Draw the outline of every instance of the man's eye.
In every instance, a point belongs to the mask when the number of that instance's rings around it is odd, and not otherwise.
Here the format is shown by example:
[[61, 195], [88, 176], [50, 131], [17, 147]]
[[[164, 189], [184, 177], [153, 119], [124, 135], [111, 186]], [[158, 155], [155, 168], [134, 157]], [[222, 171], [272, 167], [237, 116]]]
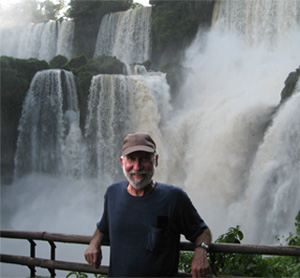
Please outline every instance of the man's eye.
[[147, 162], [151, 161], [151, 157], [149, 156], [145, 157], [143, 157], [142, 160], [142, 162]]

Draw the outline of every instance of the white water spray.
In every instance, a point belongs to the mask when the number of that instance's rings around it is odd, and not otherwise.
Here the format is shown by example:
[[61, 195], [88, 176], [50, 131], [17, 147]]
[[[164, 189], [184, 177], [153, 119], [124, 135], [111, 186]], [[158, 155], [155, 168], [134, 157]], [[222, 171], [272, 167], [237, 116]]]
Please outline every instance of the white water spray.
[[104, 54], [117, 57], [118, 59], [127, 64], [138, 63], [142, 63], [150, 58], [151, 46], [151, 7], [140, 7], [128, 11], [108, 14], [103, 17], [99, 30], [95, 51], [95, 57]]
[[[286, 223], [293, 223], [300, 208], [299, 202], [300, 198], [300, 123], [299, 119], [300, 103], [300, 78], [294, 94], [286, 103], [284, 103], [281, 107], [268, 130], [258, 151], [250, 173], [249, 186], [245, 196], [245, 201], [241, 204], [249, 209], [245, 213], [254, 230], [268, 230], [273, 235], [278, 235], [279, 231], [289, 234], [291, 226]], [[259, 237], [262, 242], [266, 242], [270, 241], [269, 234], [263, 233], [260, 235], [251, 234], [251, 239], [257, 241]]]
[[[247, 9], [255, 2], [257, 9], [267, 9], [271, 1], [220, 1], [217, 9], [223, 11], [218, 14], [214, 29], [207, 33], [199, 31], [197, 38], [187, 51], [185, 65], [192, 70], [182, 88], [181, 101], [182, 110], [176, 112], [167, 129], [163, 131], [165, 145], [171, 148], [167, 150], [170, 169], [177, 169], [168, 173], [172, 182], [184, 187], [190, 194], [201, 214], [211, 227], [215, 236], [225, 233], [230, 226], [240, 225], [248, 242], [262, 243], [273, 242], [273, 236], [294, 230], [294, 220], [299, 209], [299, 197], [294, 197], [292, 202], [287, 202], [289, 206], [283, 206], [279, 193], [286, 190], [295, 196], [299, 194], [293, 182], [287, 182], [283, 176], [276, 194], [271, 193], [269, 207], [264, 207], [264, 213], [258, 212], [254, 208], [261, 202], [258, 187], [268, 192], [268, 183], [257, 184], [249, 177], [256, 171], [255, 176], [271, 177], [272, 173], [261, 166], [256, 168], [253, 163], [257, 163], [257, 152], [263, 140], [266, 127], [271, 123], [275, 109], [280, 100], [280, 94], [288, 73], [298, 68], [300, 57], [299, 47], [300, 43], [300, 35], [299, 24], [285, 25], [287, 29], [280, 28], [276, 33], [276, 43], [266, 36], [264, 41], [258, 41], [254, 44], [247, 41], [239, 26], [242, 21], [236, 20], [235, 11], [250, 13]], [[288, 22], [296, 22], [299, 6], [295, 5], [287, 17], [286, 9], [278, 10], [278, 18], [282, 19], [282, 13]], [[281, 145], [268, 141], [269, 149], [278, 148], [289, 158], [288, 143]], [[258, 225], [276, 214], [278, 218], [275, 225], [265, 225], [260, 230]], [[246, 26], [250, 30], [258, 28], [257, 21], [248, 19]], [[297, 179], [300, 170], [294, 167], [288, 170]], [[285, 124], [277, 126], [284, 135]], [[256, 194], [247, 194], [253, 187]], [[290, 128], [297, 128], [297, 125], [290, 124]], [[225, 28], [222, 22], [230, 22]], [[246, 195], [249, 203], [243, 202]], [[295, 123], [293, 118], [285, 120]], [[246, 7], [246, 2], [253, 3]], [[251, 34], [256, 39], [256, 32]], [[231, 9], [224, 12], [225, 7]], [[272, 17], [273, 22], [277, 17]], [[278, 155], [276, 159], [283, 157]]]
[[[278, 35], [277, 43], [267, 47], [264, 43], [249, 44], [235, 28], [214, 29], [204, 35], [200, 30], [195, 41], [187, 51], [185, 65], [194, 71], [183, 85], [181, 99], [181, 109], [173, 109], [171, 116], [168, 101], [168, 87], [162, 75], [123, 77], [98, 76], [93, 79], [85, 133], [87, 148], [85, 155], [89, 158], [94, 149], [95, 165], [94, 170], [98, 179], [90, 179], [81, 175], [78, 180], [73, 178], [31, 174], [16, 182], [13, 187], [4, 189], [6, 211], [5, 228], [49, 231], [54, 232], [82, 234], [91, 234], [95, 228], [94, 223], [100, 218], [104, 191], [109, 184], [101, 176], [102, 167], [111, 171], [104, 163], [111, 165], [118, 164], [119, 155], [112, 157], [116, 161], [102, 160], [103, 156], [109, 157], [109, 152], [121, 151], [114, 145], [109, 147], [101, 157], [99, 153], [102, 149], [97, 144], [98, 139], [107, 144], [119, 139], [109, 137], [105, 138], [106, 133], [115, 135], [124, 131], [127, 120], [133, 124], [128, 132], [139, 130], [149, 131], [156, 140], [159, 150], [159, 166], [156, 172], [156, 179], [183, 187], [188, 192], [200, 213], [211, 228], [215, 238], [226, 231], [231, 226], [240, 224], [248, 242], [265, 243], [272, 241], [272, 236], [287, 231], [293, 231], [295, 214], [299, 207], [299, 136], [299, 124], [296, 116], [299, 110], [299, 93], [290, 99], [274, 116], [274, 111], [280, 100], [280, 93], [284, 85], [284, 81], [289, 73], [299, 66], [300, 55], [299, 50], [300, 35], [299, 26], [296, 24]], [[224, 20], [232, 14], [228, 11], [216, 20]], [[118, 94], [120, 103], [110, 96]], [[286, 20], [290, 20], [296, 14], [292, 12]], [[268, 5], [267, 1], [256, 1], [257, 5], [264, 3]], [[240, 6], [242, 1], [231, 1]], [[115, 128], [113, 134], [108, 128]], [[299, 15], [299, 6], [295, 10]], [[127, 113], [122, 113], [121, 106]], [[122, 96], [125, 91], [128, 97]], [[267, 128], [272, 121], [271, 127]]]
[[214, 10], [214, 28], [220, 31], [229, 31], [234, 32], [243, 38], [244, 41], [249, 45], [255, 45], [262, 44], [267, 48], [273, 49], [277, 47], [282, 43], [286, 44], [285, 42], [289, 37], [294, 28], [298, 23], [299, 17], [300, 1], [291, 0], [253, 1], [241, 0], [239, 1], [217, 1]]
[[1, 29], [0, 32], [1, 39], [0, 44], [0, 55], [11, 56], [17, 58], [24, 59], [35, 58], [42, 60], [50, 61], [55, 56], [62, 55], [70, 59], [72, 58], [72, 47], [74, 31], [74, 21], [66, 21], [60, 22], [50, 21], [45, 23], [29, 24], [23, 26], [15, 27], [8, 29]]

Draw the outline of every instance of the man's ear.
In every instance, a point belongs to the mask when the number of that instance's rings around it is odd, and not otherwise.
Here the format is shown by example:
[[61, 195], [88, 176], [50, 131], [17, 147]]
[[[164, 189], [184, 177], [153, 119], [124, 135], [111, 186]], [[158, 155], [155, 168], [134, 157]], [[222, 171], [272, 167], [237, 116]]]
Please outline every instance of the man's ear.
[[121, 164], [123, 167], [123, 156], [121, 156], [120, 159]]
[[158, 165], [158, 159], [159, 157], [157, 153], [155, 156], [155, 167], [159, 166]]

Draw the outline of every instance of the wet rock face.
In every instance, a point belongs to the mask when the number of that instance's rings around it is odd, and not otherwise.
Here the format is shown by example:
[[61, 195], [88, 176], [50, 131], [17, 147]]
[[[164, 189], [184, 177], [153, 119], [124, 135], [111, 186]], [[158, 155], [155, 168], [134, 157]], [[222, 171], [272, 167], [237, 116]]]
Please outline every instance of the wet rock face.
[[282, 91], [281, 94], [281, 102], [279, 103], [282, 103], [288, 99], [295, 91], [298, 81], [300, 77], [300, 65], [295, 71], [290, 73], [285, 81], [285, 86]]

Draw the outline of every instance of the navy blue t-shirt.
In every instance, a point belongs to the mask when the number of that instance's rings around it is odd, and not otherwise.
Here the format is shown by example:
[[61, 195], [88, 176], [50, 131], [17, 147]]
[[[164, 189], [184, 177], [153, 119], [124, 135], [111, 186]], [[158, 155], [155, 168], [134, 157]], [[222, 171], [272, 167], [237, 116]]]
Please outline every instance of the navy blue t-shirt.
[[99, 231], [109, 236], [111, 246], [110, 251], [110, 260], [109, 277], [175, 277], [178, 271], [179, 252], [180, 234], [183, 234], [189, 240], [194, 242], [207, 226], [197, 212], [186, 193], [181, 189], [177, 187], [160, 183], [156, 183], [155, 188], [147, 195], [140, 197], [131, 196], [127, 191], [128, 182], [124, 181], [110, 186], [107, 190], [105, 197], [104, 212], [101, 220], [97, 225]]

